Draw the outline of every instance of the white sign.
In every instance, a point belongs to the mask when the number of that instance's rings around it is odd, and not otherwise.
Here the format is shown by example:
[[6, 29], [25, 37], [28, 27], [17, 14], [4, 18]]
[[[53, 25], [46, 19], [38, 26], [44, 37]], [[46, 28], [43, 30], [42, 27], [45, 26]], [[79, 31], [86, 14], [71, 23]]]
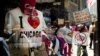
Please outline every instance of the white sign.
[[89, 33], [87, 32], [82, 32], [82, 33], [75, 31], [73, 34], [73, 43], [79, 45], [86, 45], [84, 46], [88, 45], [89, 35]]
[[90, 15], [88, 9], [84, 9], [84, 10], [74, 12], [73, 14], [75, 22], [78, 23], [84, 23], [90, 21]]
[[63, 25], [64, 23], [64, 19], [58, 19], [58, 25]]

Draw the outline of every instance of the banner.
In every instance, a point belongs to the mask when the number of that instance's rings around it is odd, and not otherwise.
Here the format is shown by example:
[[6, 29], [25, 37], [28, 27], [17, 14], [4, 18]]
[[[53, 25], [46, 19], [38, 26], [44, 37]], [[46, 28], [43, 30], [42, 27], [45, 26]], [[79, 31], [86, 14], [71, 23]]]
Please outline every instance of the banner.
[[83, 23], [91, 21], [91, 19], [90, 14], [88, 9], [87, 8], [80, 11], [77, 11], [73, 13], [73, 16], [76, 23]]
[[87, 0], [87, 5], [89, 8], [98, 0]]
[[74, 31], [73, 34], [73, 44], [79, 45], [83, 45], [87, 46], [89, 43], [89, 33], [87, 32], [83, 32], [81, 33], [77, 31]]
[[88, 8], [92, 18], [91, 17], [92, 22], [98, 21], [97, 20], [97, 0], [87, 0], [87, 8]]

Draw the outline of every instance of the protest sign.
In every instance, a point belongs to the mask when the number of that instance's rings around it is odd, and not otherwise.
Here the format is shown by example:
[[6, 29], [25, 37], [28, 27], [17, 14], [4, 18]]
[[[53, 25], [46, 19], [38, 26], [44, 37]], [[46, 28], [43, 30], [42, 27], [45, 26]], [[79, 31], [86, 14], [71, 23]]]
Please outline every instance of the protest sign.
[[74, 31], [73, 34], [73, 43], [77, 45], [83, 45], [87, 46], [89, 42], [89, 33], [87, 32], [83, 32], [81, 33], [77, 31]]
[[88, 9], [84, 9], [84, 10], [74, 12], [73, 15], [74, 19], [76, 23], [83, 23], [91, 21], [91, 19]]

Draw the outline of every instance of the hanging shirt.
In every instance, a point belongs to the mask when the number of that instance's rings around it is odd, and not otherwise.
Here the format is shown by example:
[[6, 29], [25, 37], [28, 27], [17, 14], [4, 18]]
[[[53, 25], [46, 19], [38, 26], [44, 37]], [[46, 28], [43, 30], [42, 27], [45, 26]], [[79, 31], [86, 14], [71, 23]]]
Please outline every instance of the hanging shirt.
[[[42, 42], [42, 39], [41, 38], [39, 39], [35, 37], [42, 37], [39, 35], [41, 35], [41, 31], [45, 29], [46, 27], [45, 21], [44, 21], [43, 17], [43, 13], [40, 11], [36, 10], [38, 14], [37, 16], [31, 16], [33, 18], [30, 19], [29, 17], [31, 17], [28, 15], [23, 14], [20, 9], [19, 7], [18, 7], [14, 9], [9, 11], [6, 15], [5, 20], [5, 29], [4, 27], [5, 32], [11, 34], [13, 29], [14, 29], [16, 25], [20, 25], [20, 18], [18, 17], [22, 16], [22, 18], [23, 30], [20, 32], [26, 35], [29, 39], [30, 40], [33, 42], [38, 42]], [[34, 38], [35, 41], [33, 41]], [[41, 41], [39, 41], [39, 40], [40, 40]]]
[[[12, 29], [13, 29], [15, 25], [20, 25], [20, 21], [19, 16], [20, 16], [24, 17], [22, 18], [23, 26], [25, 30], [29, 30], [33, 31], [31, 30], [36, 31], [42, 31], [45, 27], [46, 29], [46, 26], [45, 21], [44, 21], [42, 12], [41, 12], [37, 10], [37, 11], [39, 15], [37, 17], [39, 18], [39, 22], [40, 22], [36, 28], [32, 28], [34, 27], [32, 26], [31, 25], [28, 21], [28, 18], [29, 16], [22, 13], [19, 7], [16, 8], [10, 11], [6, 14], [5, 21], [5, 31], [9, 33], [12, 33]], [[35, 17], [33, 16], [32, 16], [33, 18]]]

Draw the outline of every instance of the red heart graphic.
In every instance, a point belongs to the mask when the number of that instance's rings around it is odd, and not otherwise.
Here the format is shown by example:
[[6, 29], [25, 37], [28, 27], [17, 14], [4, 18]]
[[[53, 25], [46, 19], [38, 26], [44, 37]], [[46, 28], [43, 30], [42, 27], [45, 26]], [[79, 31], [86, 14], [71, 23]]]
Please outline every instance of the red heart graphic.
[[34, 29], [38, 27], [40, 23], [40, 21], [38, 17], [33, 17], [35, 18], [29, 17], [28, 20], [28, 22]]

